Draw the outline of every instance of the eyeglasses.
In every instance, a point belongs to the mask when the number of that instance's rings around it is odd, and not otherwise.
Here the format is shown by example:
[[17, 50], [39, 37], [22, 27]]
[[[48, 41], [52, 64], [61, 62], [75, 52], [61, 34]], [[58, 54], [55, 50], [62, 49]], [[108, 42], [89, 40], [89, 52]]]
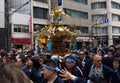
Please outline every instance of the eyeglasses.
[[85, 55], [83, 54], [78, 54], [81, 55]]

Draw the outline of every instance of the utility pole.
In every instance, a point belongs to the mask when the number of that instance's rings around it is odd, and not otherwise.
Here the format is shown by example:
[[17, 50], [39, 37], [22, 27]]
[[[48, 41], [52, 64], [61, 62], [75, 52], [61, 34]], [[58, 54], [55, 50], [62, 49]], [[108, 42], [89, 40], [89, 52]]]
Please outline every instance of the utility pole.
[[10, 26], [9, 23], [9, 4], [8, 0], [5, 0], [5, 13], [6, 11], [5, 16], [5, 24], [6, 36], [6, 40], [5, 41], [6, 43], [5, 47], [7, 51], [9, 51], [10, 43], [11, 42], [10, 37], [11, 37], [10, 34], [11, 36], [10, 30], [11, 32], [11, 28], [8, 26]]
[[30, 33], [32, 41], [31, 44], [31, 49], [34, 49], [34, 43], [35, 45], [34, 40], [34, 34], [33, 21], [33, 0], [31, 0], [30, 9], [30, 18], [31, 20], [30, 24], [31, 22], [30, 26], [30, 30], [31, 28]]

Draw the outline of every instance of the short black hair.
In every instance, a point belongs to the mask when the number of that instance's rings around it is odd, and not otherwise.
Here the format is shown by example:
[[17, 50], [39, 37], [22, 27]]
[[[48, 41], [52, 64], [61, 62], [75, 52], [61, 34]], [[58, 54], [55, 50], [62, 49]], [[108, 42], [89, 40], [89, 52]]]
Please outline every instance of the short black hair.
[[46, 59], [43, 63], [43, 64], [48, 66], [52, 68], [56, 68], [57, 66], [56, 62], [50, 59]]

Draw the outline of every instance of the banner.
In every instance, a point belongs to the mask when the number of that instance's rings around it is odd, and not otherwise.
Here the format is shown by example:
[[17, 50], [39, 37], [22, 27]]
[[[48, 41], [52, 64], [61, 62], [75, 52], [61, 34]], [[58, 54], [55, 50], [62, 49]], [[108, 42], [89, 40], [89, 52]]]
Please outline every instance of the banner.
[[49, 39], [47, 43], [47, 52], [51, 52], [52, 50], [52, 43]]
[[29, 31], [32, 35], [32, 25], [33, 27], [32, 22], [32, 16], [30, 16], [29, 25]]
[[75, 40], [73, 43], [73, 49], [71, 50], [77, 50], [77, 42]]

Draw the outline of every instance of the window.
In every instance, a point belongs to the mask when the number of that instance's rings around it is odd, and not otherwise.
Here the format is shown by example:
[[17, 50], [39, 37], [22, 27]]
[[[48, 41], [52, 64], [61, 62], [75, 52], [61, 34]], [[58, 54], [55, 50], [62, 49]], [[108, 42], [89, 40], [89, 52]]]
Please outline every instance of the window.
[[[41, 29], [42, 29], [46, 26], [41, 24], [33, 24], [35, 25], [33, 26], [36, 27], [36, 25], [38, 26], [38, 30], [41, 31]], [[35, 32], [36, 30], [36, 29], [35, 27], [34, 30]]]
[[120, 34], [120, 27], [117, 27], [113, 26], [112, 31], [112, 33], [116, 34]]
[[105, 15], [92, 15], [92, 22], [95, 22], [100, 23], [101, 20], [105, 18], [107, 18], [107, 14], [103, 14]]
[[95, 33], [94, 31], [95, 35], [100, 34], [107, 34], [108, 32], [107, 27], [95, 27], [94, 29]]
[[88, 27], [78, 26], [77, 25], [77, 30], [80, 30], [81, 33], [88, 33]]
[[112, 2], [112, 8], [116, 9], [120, 9], [120, 4], [115, 2]]
[[25, 33], [29, 33], [29, 26], [27, 25], [14, 25], [14, 32], [17, 32], [22, 33], [20, 32]]
[[112, 14], [112, 21], [120, 21], [120, 16], [115, 14]]
[[102, 32], [103, 34], [107, 34], [108, 32], [108, 31], [107, 27], [102, 27]]
[[[82, 33], [88, 33], [88, 27], [82, 26], [75, 26], [77, 27], [77, 31], [78, 30]], [[70, 29], [69, 30], [73, 32], [75, 29], [76, 28], [74, 28], [69, 25], [64, 25], [66, 26]]]
[[79, 18], [88, 19], [88, 14], [89, 13], [80, 11], [68, 9], [64, 9], [66, 14], [73, 17]]
[[44, 3], [48, 3], [48, 0], [33, 0], [35, 1], [44, 2]]
[[33, 15], [34, 13], [34, 18], [47, 19], [48, 15], [48, 9], [41, 8], [35, 7], [33, 8], [34, 12]]
[[71, 1], [79, 2], [84, 4], [88, 4], [88, 1], [86, 0], [73, 0]]
[[91, 6], [92, 9], [97, 9], [102, 8], [106, 8], [106, 2], [94, 2], [96, 3], [92, 3]]

